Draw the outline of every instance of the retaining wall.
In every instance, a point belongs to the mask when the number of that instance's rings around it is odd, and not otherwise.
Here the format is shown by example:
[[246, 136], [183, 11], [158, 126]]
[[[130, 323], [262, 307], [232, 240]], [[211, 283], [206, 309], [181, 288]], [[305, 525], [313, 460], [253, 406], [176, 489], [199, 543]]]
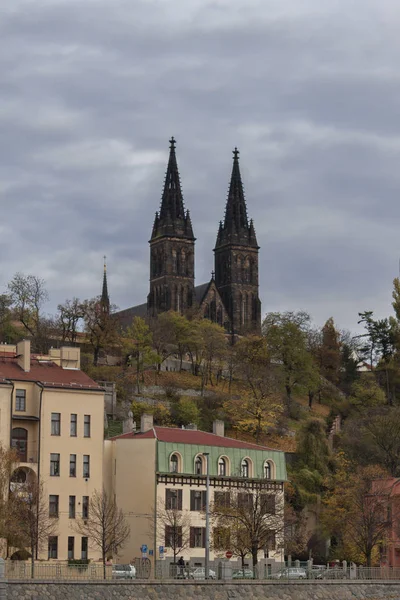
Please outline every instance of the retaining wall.
[[[5, 582], [0, 585], [0, 598], [8, 600], [199, 600], [278, 600], [353, 600], [357, 599], [380, 600], [387, 599], [400, 600], [400, 582], [372, 582], [361, 583], [356, 581], [348, 582], [300, 582], [283, 584], [278, 582], [225, 583], [221, 582], [176, 582], [172, 583], [162, 582], [112, 582], [108, 583], [72, 582]], [[1, 586], [4, 586], [5, 596], [1, 596]]]

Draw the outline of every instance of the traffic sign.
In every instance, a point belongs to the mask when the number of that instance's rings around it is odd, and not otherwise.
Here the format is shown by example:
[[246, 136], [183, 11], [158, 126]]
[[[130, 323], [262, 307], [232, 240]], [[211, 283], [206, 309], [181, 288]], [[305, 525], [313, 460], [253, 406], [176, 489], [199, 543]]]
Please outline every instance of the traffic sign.
[[162, 554], [164, 554], [164, 546], [159, 546], [159, 552], [160, 556]]
[[147, 545], [143, 544], [141, 547], [141, 552], [143, 553], [147, 553], [148, 548]]
[[233, 555], [232, 551], [226, 551], [226, 557], [227, 559], [231, 559]]

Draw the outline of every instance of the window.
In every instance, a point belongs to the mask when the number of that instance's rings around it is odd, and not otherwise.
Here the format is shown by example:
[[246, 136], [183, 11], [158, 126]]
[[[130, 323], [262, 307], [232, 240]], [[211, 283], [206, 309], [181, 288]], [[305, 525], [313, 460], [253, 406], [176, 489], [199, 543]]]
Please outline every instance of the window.
[[71, 414], [70, 419], [70, 436], [72, 437], [76, 437], [77, 435], [77, 414]]
[[218, 475], [221, 476], [226, 476], [227, 474], [227, 462], [225, 458], [221, 456], [218, 462]]
[[82, 537], [81, 540], [81, 559], [82, 559], [86, 560], [88, 557], [88, 537]]
[[90, 456], [88, 455], [83, 455], [83, 477], [85, 478], [89, 478], [90, 476]]
[[58, 557], [58, 537], [56, 536], [50, 536], [48, 542], [48, 559], [57, 559]]
[[206, 500], [206, 492], [204, 491], [192, 490], [190, 492], [190, 510], [193, 511], [200, 511], [205, 510]]
[[183, 543], [182, 534], [182, 526], [165, 526], [165, 546], [175, 548], [182, 547]]
[[267, 550], [275, 550], [276, 548], [276, 533], [273, 531], [272, 531], [268, 534], [267, 541]]
[[89, 517], [89, 496], [83, 496], [82, 499], [82, 518], [84, 519], [88, 519]]
[[230, 548], [230, 530], [225, 527], [215, 527], [213, 531], [213, 547], [217, 550], [225, 550]]
[[224, 492], [216, 491], [214, 494], [214, 504], [219, 507], [226, 508], [230, 506], [230, 492]]
[[168, 487], [165, 491], [165, 505], [167, 510], [182, 510], [182, 489], [168, 489]]
[[89, 415], [84, 415], [84, 437], [90, 437], [91, 435], [91, 416]]
[[74, 519], [76, 514], [76, 497], [74, 496], [69, 496], [69, 517], [70, 519]]
[[263, 494], [261, 497], [261, 508], [262, 514], [268, 514], [275, 515], [276, 510], [275, 501], [275, 495], [267, 494]]
[[205, 528], [201, 527], [190, 527], [190, 547], [193, 548], [205, 548]]
[[76, 454], [70, 454], [70, 474], [69, 472], [70, 477], [76, 477]]
[[250, 477], [249, 476], [250, 470], [250, 464], [248, 459], [243, 459], [241, 463], [241, 477], [246, 478]]
[[50, 495], [49, 498], [49, 516], [52, 517], [58, 518], [59, 514], [59, 496], [57, 495]]
[[74, 559], [74, 542], [75, 538], [72, 536], [73, 537], [68, 537], [68, 559], [70, 560]]
[[179, 459], [177, 454], [173, 454], [170, 459], [170, 472], [173, 473], [178, 473], [179, 471]]
[[59, 436], [61, 432], [61, 414], [59, 413], [51, 413], [51, 435], [54, 436]]
[[199, 456], [198, 456], [195, 461], [195, 474], [198, 475], [202, 475], [203, 473], [203, 462], [201, 457]]
[[59, 476], [60, 474], [60, 454], [52, 453], [50, 456], [50, 476]]
[[26, 390], [20, 389], [16, 389], [16, 391], [15, 410], [21, 412], [26, 411]]
[[252, 507], [253, 503], [253, 495], [249, 493], [238, 493], [237, 498], [238, 509], [249, 509]]
[[264, 465], [264, 478], [267, 479], [271, 479], [272, 477], [272, 466], [270, 462], [268, 461], [266, 461]]
[[17, 451], [20, 462], [27, 462], [27, 451], [28, 431], [23, 428], [14, 428], [12, 431], [12, 447]]

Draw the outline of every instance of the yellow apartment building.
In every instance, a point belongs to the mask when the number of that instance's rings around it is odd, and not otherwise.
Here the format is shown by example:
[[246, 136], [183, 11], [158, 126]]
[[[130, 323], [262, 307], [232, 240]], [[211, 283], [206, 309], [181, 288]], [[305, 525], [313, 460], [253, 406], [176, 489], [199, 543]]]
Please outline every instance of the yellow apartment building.
[[14, 447], [18, 452], [20, 462], [12, 476], [11, 489], [22, 488], [28, 482], [38, 478], [43, 484], [45, 501], [56, 524], [54, 534], [48, 540], [47, 546], [40, 549], [38, 559], [90, 559], [97, 560], [100, 556], [99, 550], [91, 547], [90, 540], [73, 531], [76, 517], [88, 515], [90, 498], [95, 490], [101, 490], [103, 485], [104, 390], [80, 370], [80, 349], [64, 347], [50, 351], [48, 356], [30, 355], [30, 341], [24, 340], [16, 345], [0, 345], [0, 442], [7, 447]]

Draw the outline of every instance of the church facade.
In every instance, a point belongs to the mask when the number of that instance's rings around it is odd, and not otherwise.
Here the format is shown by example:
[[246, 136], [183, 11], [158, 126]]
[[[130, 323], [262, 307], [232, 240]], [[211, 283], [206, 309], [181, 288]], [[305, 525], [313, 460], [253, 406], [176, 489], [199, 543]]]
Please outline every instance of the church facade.
[[176, 141], [172, 138], [160, 209], [155, 216], [150, 242], [150, 288], [146, 303], [121, 311], [117, 315], [123, 326], [130, 325], [134, 316], [153, 318], [163, 311], [173, 310], [181, 314], [196, 313], [221, 325], [233, 336], [261, 332], [261, 306], [259, 295], [258, 247], [253, 221], [249, 221], [239, 165], [239, 153], [236, 148], [233, 153], [233, 165], [224, 218], [219, 224], [214, 253], [214, 269], [210, 282], [195, 286], [195, 238], [189, 210], [185, 209], [176, 155]]

